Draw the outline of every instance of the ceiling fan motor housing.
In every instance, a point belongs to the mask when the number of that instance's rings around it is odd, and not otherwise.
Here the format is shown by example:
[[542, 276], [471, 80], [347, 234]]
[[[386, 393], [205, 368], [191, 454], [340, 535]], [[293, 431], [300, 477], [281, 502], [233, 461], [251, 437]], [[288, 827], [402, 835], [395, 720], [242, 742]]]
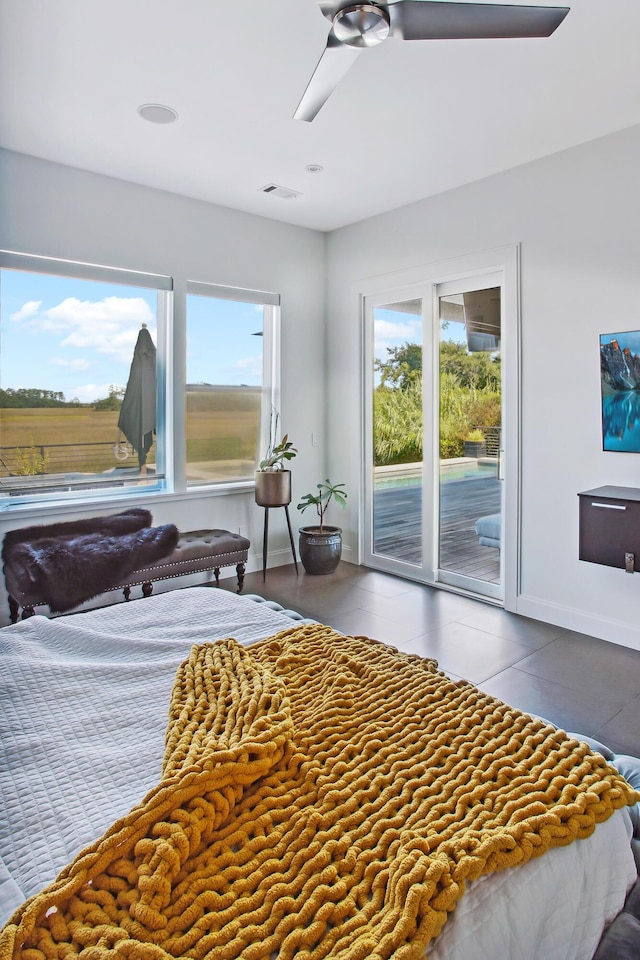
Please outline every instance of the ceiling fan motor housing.
[[351, 47], [372, 47], [382, 42], [389, 36], [390, 28], [390, 21], [388, 13], [383, 9], [373, 4], [358, 4], [345, 7], [337, 12], [333, 19], [333, 33], [338, 41]]

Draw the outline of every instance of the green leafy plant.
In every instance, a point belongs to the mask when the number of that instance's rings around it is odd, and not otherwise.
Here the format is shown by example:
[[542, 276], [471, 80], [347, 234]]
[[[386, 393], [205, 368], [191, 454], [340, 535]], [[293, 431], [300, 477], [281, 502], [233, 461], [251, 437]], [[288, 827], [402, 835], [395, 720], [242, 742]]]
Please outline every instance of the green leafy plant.
[[298, 451], [289, 440], [286, 433], [278, 443], [277, 439], [279, 415], [272, 410], [270, 421], [270, 436], [269, 445], [264, 459], [259, 463], [259, 471], [280, 471], [285, 469], [284, 463], [291, 460], [297, 455]]
[[485, 441], [485, 436], [481, 430], [475, 428], [467, 432], [465, 439], [471, 442], [476, 442], [480, 443]]
[[49, 457], [42, 447], [37, 446], [32, 437], [30, 447], [26, 449], [20, 448], [16, 449], [15, 454], [15, 458], [16, 466], [15, 471], [17, 476], [29, 476], [44, 475], [48, 470]]
[[[501, 427], [501, 366], [499, 356], [489, 353], [469, 353], [464, 345], [456, 342], [443, 340], [440, 346], [440, 458], [449, 459], [463, 456], [465, 439], [475, 423], [484, 428]], [[387, 348], [387, 361], [375, 360], [375, 369], [380, 376], [380, 381], [374, 392], [374, 461], [376, 466], [422, 461], [423, 428], [422, 423], [422, 346], [414, 343], [405, 343], [402, 347]]]
[[328, 478], [323, 482], [317, 484], [318, 494], [309, 493], [303, 496], [301, 500], [297, 505], [297, 509], [303, 512], [314, 505], [319, 518], [319, 524], [320, 530], [322, 533], [323, 525], [324, 515], [332, 499], [343, 509], [346, 507], [346, 500], [348, 495], [344, 490], [344, 483], [332, 484]]

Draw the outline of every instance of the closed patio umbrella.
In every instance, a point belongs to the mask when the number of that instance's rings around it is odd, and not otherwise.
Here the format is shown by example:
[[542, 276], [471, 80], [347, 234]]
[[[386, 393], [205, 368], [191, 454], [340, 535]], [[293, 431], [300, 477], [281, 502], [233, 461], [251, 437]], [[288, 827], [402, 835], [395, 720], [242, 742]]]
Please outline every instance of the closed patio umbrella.
[[140, 469], [145, 466], [148, 453], [152, 445], [156, 428], [156, 348], [147, 327], [143, 324], [136, 343], [125, 393], [119, 415], [118, 427], [138, 454]]

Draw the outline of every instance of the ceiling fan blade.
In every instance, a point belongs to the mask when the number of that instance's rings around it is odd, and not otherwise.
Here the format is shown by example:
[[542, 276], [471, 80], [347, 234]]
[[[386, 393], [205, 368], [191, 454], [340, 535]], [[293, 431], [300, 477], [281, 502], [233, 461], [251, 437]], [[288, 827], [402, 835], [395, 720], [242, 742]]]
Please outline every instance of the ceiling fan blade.
[[545, 37], [550, 36], [558, 27], [569, 11], [569, 7], [524, 6], [480, 3], [438, 2], [434, 0], [389, 0], [387, 7], [391, 24], [391, 35], [407, 40], [434, 39], [479, 39]]
[[338, 84], [342, 79], [362, 51], [362, 48], [351, 47], [342, 43], [330, 32], [325, 50], [321, 57], [293, 116], [296, 120], [312, 121]]

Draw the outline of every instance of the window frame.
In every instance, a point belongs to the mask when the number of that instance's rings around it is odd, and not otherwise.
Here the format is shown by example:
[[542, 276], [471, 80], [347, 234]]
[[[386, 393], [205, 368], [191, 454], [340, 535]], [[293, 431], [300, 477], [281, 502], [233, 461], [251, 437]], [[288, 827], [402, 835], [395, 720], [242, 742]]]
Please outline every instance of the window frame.
[[[0, 249], [0, 277], [3, 270], [10, 270], [56, 276], [76, 280], [135, 287], [156, 291], [157, 381], [157, 473], [146, 482], [140, 482], [139, 486], [122, 486], [122, 480], [100, 479], [88, 480], [92, 485], [90, 489], [79, 489], [72, 484], [56, 483], [57, 489], [38, 488], [0, 498], [0, 512], [11, 513], [37, 511], [48, 508], [52, 511], [120, 500], [161, 495], [172, 491], [172, 471], [171, 466], [172, 444], [165, 442], [172, 437], [167, 425], [171, 422], [169, 377], [171, 368], [170, 331], [173, 308], [173, 280], [170, 276]], [[68, 489], [60, 490], [63, 485]]]
[[[280, 315], [281, 297], [278, 293], [223, 285], [202, 281], [187, 280], [185, 287], [185, 340], [188, 327], [188, 318], [186, 308], [186, 297], [191, 295], [259, 305], [263, 306], [263, 361], [259, 439], [259, 450], [266, 450], [269, 440], [271, 425], [271, 415], [280, 412], [280, 350], [281, 320]], [[182, 390], [184, 406], [184, 422], [183, 467], [181, 472], [182, 492], [189, 493], [225, 494], [255, 489], [255, 480], [242, 478], [225, 480], [213, 480], [187, 484], [186, 437], [186, 355]]]

